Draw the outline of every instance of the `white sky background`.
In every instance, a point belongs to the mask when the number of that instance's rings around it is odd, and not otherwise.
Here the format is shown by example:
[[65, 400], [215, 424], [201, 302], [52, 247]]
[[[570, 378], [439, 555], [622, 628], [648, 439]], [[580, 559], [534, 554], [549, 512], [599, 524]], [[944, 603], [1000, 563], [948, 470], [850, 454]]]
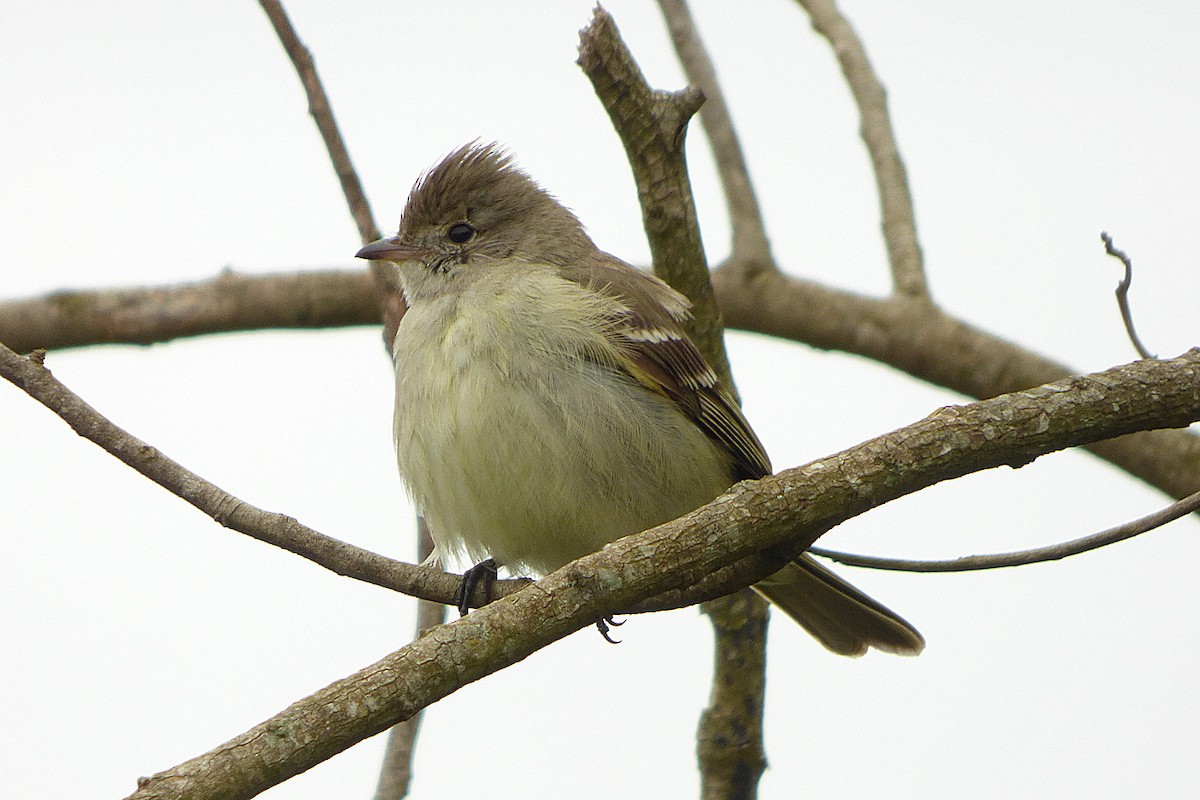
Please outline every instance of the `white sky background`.
[[[1133, 359], [1111, 295], [1121, 266], [1103, 255], [1098, 232], [1108, 229], [1135, 260], [1134, 313], [1150, 349], [1169, 357], [1200, 341], [1194, 244], [1200, 186], [1200, 6], [1182, 3], [846, 3], [885, 84], [911, 182], [933, 295], [950, 312], [1087, 372]], [[124, 797], [137, 779], [208, 750], [307, 694], [399, 648], [411, 636], [413, 601], [347, 580], [222, 528], [100, 451], [8, 383], [0, 383], [0, 761], [6, 797]], [[763, 797], [1185, 797], [1195, 790], [1197, 722], [1197, 523], [1187, 519], [1138, 540], [1062, 563], [953, 577], [842, 571], [919, 626], [930, 644], [921, 658], [836, 659], [786, 622], [772, 626]], [[0, 295], [209, 279], [225, 266], [249, 273], [355, 265], [356, 235], [292, 69], [256, 3], [8, 3], [0, 27]], [[382, 228], [393, 230], [411, 181], [446, 152], [475, 137], [504, 141], [527, 169], [582, 217], [600, 246], [642, 265], [649, 260], [632, 182], [617, 139], [574, 60], [578, 29], [590, 19], [592, 0], [564, 2], [288, 3], [295, 24], [314, 56]], [[49, 354], [52, 371], [111, 419], [239, 497], [365, 547], [412, 559], [411, 517], [390, 454], [391, 375], [376, 329], [225, 335], [149, 347], [110, 347]], [[631, 619], [613, 648], [589, 629], [439, 703], [426, 716], [413, 796], [695, 797], [694, 730], [709, 687], [710, 633], [695, 609]], [[792, 3], [701, 3], [695, 10], [737, 122], [778, 258], [790, 271], [870, 294], [889, 287], [872, 179], [851, 102], [831, 52]], [[944, 557], [1045, 544], [1107, 527], [1165, 505], [1163, 496], [1086, 454], [1070, 453], [949, 483], [865, 515], [824, 538], [823, 545], [881, 553]], [[729, 342], [746, 408], [779, 469], [805, 462], [915, 420], [958, 397], [861, 359], [735, 333]], [[370, 797], [383, 744], [380, 736], [265, 794], [276, 800]], [[683, 82], [653, 3], [614, 0], [607, 5], [653, 84], [672, 89]], [[727, 253], [728, 227], [706, 144], [697, 127], [689, 140], [694, 183], [710, 259]]]

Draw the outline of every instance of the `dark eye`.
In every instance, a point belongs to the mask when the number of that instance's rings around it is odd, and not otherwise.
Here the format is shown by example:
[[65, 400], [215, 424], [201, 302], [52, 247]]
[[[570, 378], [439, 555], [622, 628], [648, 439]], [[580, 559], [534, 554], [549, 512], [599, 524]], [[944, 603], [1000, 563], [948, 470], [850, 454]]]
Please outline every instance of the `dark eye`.
[[476, 229], [468, 223], [462, 222], [451, 225], [447, 230], [446, 235], [449, 240], [456, 244], [464, 244], [470, 240], [476, 233]]

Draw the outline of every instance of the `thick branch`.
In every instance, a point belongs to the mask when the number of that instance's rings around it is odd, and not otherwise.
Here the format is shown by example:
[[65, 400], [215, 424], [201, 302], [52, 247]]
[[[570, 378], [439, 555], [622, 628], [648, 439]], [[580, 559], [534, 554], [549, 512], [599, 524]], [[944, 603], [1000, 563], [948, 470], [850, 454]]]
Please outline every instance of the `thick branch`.
[[848, 21], [842, 16], [833, 0], [797, 0], [809, 14], [813, 28], [828, 40], [838, 59], [859, 111], [861, 123], [860, 132], [870, 156], [876, 179], [881, 205], [882, 227], [893, 277], [893, 286], [896, 293], [907, 297], [928, 299], [929, 292], [924, 273], [923, 258], [917, 235], [912, 200], [906, 173], [892, 129], [884, 87], [874, 72], [861, 41]]
[[216, 278], [204, 282], [157, 287], [62, 291], [34, 298], [0, 301], [0, 340], [17, 353], [109, 343], [150, 344], [187, 336], [271, 328], [318, 328], [378, 323], [380, 311], [373, 281], [366, 271], [333, 270], [262, 275], [245, 275], [226, 270]]
[[[1186, 425], [1200, 418], [1200, 352], [1200, 348], [1170, 361], [1144, 361], [973, 404], [943, 408], [919, 422], [819, 461], [758, 481], [738, 484], [717, 500], [680, 519], [618, 541], [555, 572], [538, 583], [428, 634], [379, 662], [292, 705], [282, 713], [208, 753], [141, 782], [132, 798], [248, 798], [383, 730], [468, 683], [514, 663], [546, 645], [605, 616], [665, 590], [679, 590], [738, 561], [766, 551], [786, 559], [837, 523], [884, 503], [949, 478], [1001, 465], [1022, 466], [1043, 453], [1149, 427]], [[756, 574], [723, 588], [725, 594], [767, 575], [776, 565], [764, 557]]]
[[[772, 272], [749, 273], [723, 267], [713, 274], [714, 287], [730, 326], [809, 343], [817, 348], [845, 350], [892, 366], [916, 377], [972, 397], [990, 397], [1063, 378], [1072, 373], [1067, 367], [979, 329], [924, 302], [896, 296], [885, 301], [827, 287], [817, 283]], [[1177, 499], [1200, 490], [1200, 437], [1181, 431], [1154, 431], [1091, 445], [1089, 450]]]
[[623, 144], [635, 179], [656, 274], [690, 299], [695, 316], [689, 332], [713, 367], [728, 380], [729, 370], [723, 343], [723, 325], [713, 295], [684, 156], [684, 142], [687, 122], [705, 100], [702, 93], [692, 86], [673, 93], [651, 90], [607, 12], [597, 6], [592, 22], [581, 32], [578, 63], [592, 83]]
[[702, 609], [710, 618], [714, 631], [714, 673], [709, 703], [701, 717], [697, 735], [697, 753], [700, 766], [702, 800], [746, 799], [755, 797], [759, 780], [767, 765], [762, 733], [765, 690], [766, 647], [769, 614], [767, 602], [751, 589], [703, 603]]
[[[608, 14], [597, 6], [592, 24], [581, 33], [579, 64], [591, 80], [622, 141], [634, 174], [656, 273], [692, 301], [694, 315], [688, 330], [731, 392], [736, 393], [724, 345], [724, 328], [714, 297], [686, 166], [684, 143], [687, 123], [705, 97], [693, 86], [672, 94], [651, 90]], [[717, 664], [710, 704], [702, 717], [698, 742], [702, 779], [710, 794], [735, 785], [751, 791], [738, 796], [751, 798], [765, 764], [761, 737], [765, 659], [766, 602], [756, 596], [740, 602], [746, 613], [733, 613], [733, 600], [714, 600], [708, 610], [714, 629]], [[704, 73], [705, 86], [713, 88], [717, 102], [709, 116], [727, 158], [723, 179], [739, 183], [738, 211], [751, 214], [759, 239], [741, 243], [757, 249], [757, 261], [764, 262], [770, 258], [753, 193], [711, 68], [681, 3], [669, 2], [663, 7], [670, 20], [673, 5], [676, 21], [672, 32], [682, 57], [686, 48], [692, 68]], [[754, 234], [743, 225], [743, 238]]]

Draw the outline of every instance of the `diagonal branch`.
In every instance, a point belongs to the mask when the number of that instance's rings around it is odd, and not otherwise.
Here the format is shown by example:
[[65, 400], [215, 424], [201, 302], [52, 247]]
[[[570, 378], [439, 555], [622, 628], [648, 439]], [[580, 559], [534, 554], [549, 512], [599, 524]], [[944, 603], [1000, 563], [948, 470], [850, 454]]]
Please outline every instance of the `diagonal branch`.
[[359, 233], [361, 241], [365, 244], [380, 238], [380, 234], [361, 184], [350, 158], [347, 148], [336, 123], [328, 97], [319, 78], [311, 54], [303, 44], [278, 0], [259, 0], [261, 5], [300, 78], [308, 100], [309, 111], [317, 126], [342, 188], [344, 196]]
[[[74, 430], [149, 479], [183, 499], [224, 526], [307, 559], [335, 573], [439, 604], [453, 604], [461, 577], [394, 560], [322, 534], [285, 515], [264, 511], [239, 499], [178, 464], [147, 443], [119, 428], [54, 378], [42, 363], [42, 351], [24, 359], [0, 344], [0, 374], [65, 420]], [[753, 556], [712, 575], [701, 576], [685, 589], [669, 591], [618, 613], [642, 613], [688, 606], [729, 593], [724, 587], [741, 582], [743, 576], [761, 573], [761, 559]], [[527, 587], [529, 580], [520, 579], [495, 581], [490, 595], [499, 599]], [[477, 608], [488, 602], [482, 586], [470, 602]]]
[[894, 292], [906, 297], [929, 300], [929, 291], [924, 273], [923, 258], [917, 236], [913, 205], [905, 168], [901, 159], [889, 116], [884, 87], [873, 70], [862, 43], [846, 18], [842, 16], [833, 0], [797, 0], [809, 14], [813, 28], [828, 40], [837, 57], [860, 113], [861, 134], [870, 156], [880, 197], [882, 226], [892, 272]]
[[[714, 288], [730, 326], [799, 341], [821, 348], [844, 350], [887, 364], [911, 375], [971, 397], [989, 397], [1057, 380], [1073, 373], [1066, 366], [986, 332], [923, 301], [897, 296], [882, 300], [826, 287], [815, 282], [766, 271], [752, 276], [722, 267], [713, 273]], [[1088, 450], [1177, 499], [1200, 490], [1200, 437], [1185, 431], [1151, 431], [1134, 436], [1091, 444]]]
[[761, 212], [741, 147], [712, 62], [697, 31], [686, 0], [659, 0], [659, 5], [667, 24], [675, 50], [690, 83], [702, 90], [705, 100], [698, 113], [710, 143], [719, 173], [728, 208], [732, 234], [731, 261], [742, 263], [749, 269], [774, 269], [775, 265]]
[[[1151, 427], [1187, 425], [1200, 418], [1200, 348], [1168, 361], [1143, 361], [964, 406], [947, 407], [914, 424], [816, 462], [757, 481], [738, 484], [717, 500], [675, 521], [620, 540], [549, 575], [536, 584], [425, 635], [373, 665], [314, 694], [210, 752], [140, 782], [131, 800], [186, 797], [195, 799], [251, 797], [416, 713], [457, 689], [516, 662], [593, 621], [663, 591], [680, 589], [765, 550], [784, 558], [803, 549], [830, 527], [879, 505], [947, 479], [998, 466], [1020, 466], [1047, 452]], [[726, 594], [768, 574], [777, 565], [763, 558], [756, 574], [722, 588]]]

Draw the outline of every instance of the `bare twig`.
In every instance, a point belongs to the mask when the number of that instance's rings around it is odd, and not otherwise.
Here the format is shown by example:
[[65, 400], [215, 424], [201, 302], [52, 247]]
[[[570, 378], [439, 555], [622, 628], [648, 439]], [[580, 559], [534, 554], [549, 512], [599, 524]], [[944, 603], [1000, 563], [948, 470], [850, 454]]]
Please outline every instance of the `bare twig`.
[[862, 137], [868, 150], [875, 173], [881, 204], [882, 227], [890, 262], [895, 293], [912, 298], [929, 299], [929, 291], [924, 272], [922, 252], [917, 236], [913, 205], [905, 168], [901, 159], [889, 116], [884, 87], [874, 72], [861, 41], [847, 19], [841, 15], [833, 0], [798, 0], [810, 16], [813, 28], [828, 40], [838, 59], [860, 113]]
[[280, 41], [292, 62], [301, 80], [308, 100], [309, 110], [319, 130], [341, 185], [346, 200], [363, 244], [381, 238], [361, 184], [335, 120], [326, 94], [317, 73], [311, 54], [301, 42], [279, 0], [260, 0], [260, 4], [268, 17]]
[[1063, 559], [1129, 539], [1155, 529], [1200, 509], [1200, 491], [1165, 508], [1143, 517], [1088, 536], [1045, 547], [1007, 553], [969, 556], [948, 560], [914, 560], [866, 556], [813, 547], [809, 552], [847, 565], [885, 570], [916, 572], [955, 572], [1003, 568]]
[[[270, 20], [304, 87], [311, 115], [317, 125], [331, 162], [339, 179], [348, 208], [358, 230], [361, 242], [367, 243], [380, 238], [380, 233], [334, 117], [330, 103], [319, 78], [311, 54], [302, 43], [278, 0], [260, 0], [260, 4]], [[395, 273], [384, 261], [371, 263], [370, 270], [376, 286], [376, 296], [383, 322], [384, 345], [389, 353], [399, 323], [407, 309]]]
[[[1169, 361], [1148, 360], [969, 405], [942, 409], [922, 421], [811, 464], [757, 481], [738, 484], [719, 499], [675, 521], [620, 540], [549, 575], [529, 589], [518, 592], [450, 624], [437, 627], [408, 646], [348, 678], [340, 680], [206, 754], [143, 781], [132, 798], [249, 798], [381, 731], [470, 682], [501, 669], [601, 617], [662, 591], [682, 588], [758, 552], [776, 551], [787, 557], [839, 522], [942, 480], [1001, 465], [1022, 465], [1047, 452], [1148, 427], [1186, 425], [1200, 418], [1200, 348]], [[765, 576], [776, 566], [765, 560], [743, 586]]]
[[749, 269], [775, 269], [762, 216], [741, 147], [712, 62], [699, 35], [687, 4], [685, 0], [658, 0], [675, 48], [690, 83], [703, 91], [706, 100], [698, 112], [710, 143], [719, 172], [728, 207], [732, 234], [731, 260], [742, 264]]
[[338, 574], [427, 599], [451, 602], [459, 578], [439, 571], [396, 561], [322, 534], [285, 515], [268, 512], [244, 502], [188, 470], [153, 447], [113, 424], [57, 380], [36, 358], [25, 359], [0, 344], [0, 374], [57, 414], [76, 431], [149, 479], [178, 496], [226, 527], [306, 558]]
[[1106, 232], [1101, 232], [1101, 238], [1105, 246], [1106, 253], [1119, 259], [1124, 264], [1124, 277], [1120, 282], [1115, 292], [1119, 306], [1120, 312], [1129, 338], [1140, 356], [1148, 359], [1155, 358], [1142, 343], [1135, 330], [1128, 296], [1132, 279], [1132, 264], [1130, 259], [1124, 251], [1116, 248], [1110, 235]]
[[[165, 456], [157, 449], [117, 427], [53, 377], [43, 365], [44, 351], [37, 351], [25, 359], [0, 344], [0, 374], [65, 420], [74, 430], [149, 479], [201, 510], [221, 525], [310, 560], [335, 573], [440, 604], [453, 604], [461, 577], [391, 559], [322, 534], [285, 515], [264, 511], [236, 498]], [[777, 559], [754, 555], [716, 572], [699, 576], [687, 588], [671, 590], [630, 608], [615, 609], [610, 613], [642, 613], [682, 607], [709, 600], [748, 585], [757, 574], [760, 578], [771, 565], [778, 569]], [[525, 588], [530, 582], [524, 578], [495, 581], [490, 588], [492, 598], [502, 598]], [[472, 607], [482, 606], [486, 600], [482, 586], [472, 600]]]

